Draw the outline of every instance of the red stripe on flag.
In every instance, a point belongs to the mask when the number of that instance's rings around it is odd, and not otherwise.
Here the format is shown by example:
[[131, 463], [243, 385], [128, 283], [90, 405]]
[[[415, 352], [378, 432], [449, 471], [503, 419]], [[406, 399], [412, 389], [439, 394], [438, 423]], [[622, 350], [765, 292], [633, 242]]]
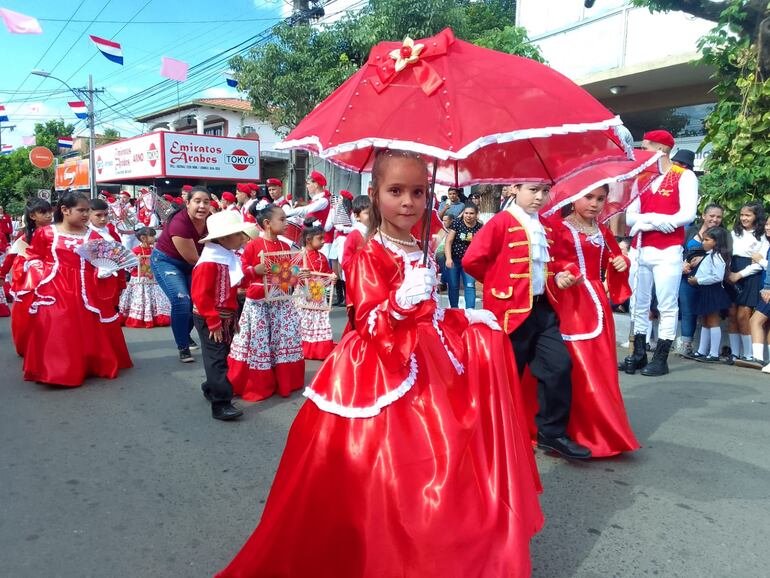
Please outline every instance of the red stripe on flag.
[[110, 46], [114, 48], [121, 49], [121, 44], [105, 39], [91, 35], [89, 36], [95, 43]]

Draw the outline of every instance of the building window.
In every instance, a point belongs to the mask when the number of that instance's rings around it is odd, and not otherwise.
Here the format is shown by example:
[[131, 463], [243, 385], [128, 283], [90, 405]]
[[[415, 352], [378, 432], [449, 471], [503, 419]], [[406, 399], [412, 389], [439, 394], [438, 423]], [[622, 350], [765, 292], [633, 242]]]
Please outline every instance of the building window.
[[208, 126], [205, 126], [203, 131], [204, 135], [217, 136], [224, 136], [224, 126], [221, 122], [220, 124]]

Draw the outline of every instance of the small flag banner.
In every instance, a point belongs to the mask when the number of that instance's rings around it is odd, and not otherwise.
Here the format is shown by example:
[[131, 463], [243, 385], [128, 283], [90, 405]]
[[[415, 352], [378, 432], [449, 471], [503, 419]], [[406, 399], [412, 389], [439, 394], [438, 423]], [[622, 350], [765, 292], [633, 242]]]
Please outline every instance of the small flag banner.
[[59, 137], [58, 140], [58, 144], [59, 148], [73, 148], [74, 138], [70, 137]]
[[0, 122], [8, 122], [9, 120], [4, 105], [0, 105]]
[[163, 56], [162, 61], [160, 75], [170, 79], [182, 82], [186, 81], [189, 67], [188, 63]]
[[2, 145], [2, 149], [0, 150], [0, 154], [9, 154], [13, 149], [13, 145]]
[[237, 88], [238, 84], [237, 80], [234, 77], [233, 73], [231, 72], [227, 72], [224, 74], [226, 81], [227, 85], [230, 87]]
[[36, 137], [35, 135], [32, 135], [28, 136], [22, 136], [22, 142], [23, 146], [35, 146], [36, 144]]
[[123, 65], [123, 52], [120, 44], [115, 42], [91, 35], [89, 37], [104, 56], [109, 60], [118, 64]]
[[72, 102], [68, 102], [68, 104], [71, 108], [74, 114], [80, 119], [88, 119], [88, 112], [86, 104], [82, 101], [74, 101]]
[[6, 9], [0, 7], [0, 16], [9, 32], [15, 34], [42, 34], [42, 29], [37, 19], [33, 17], [29, 16]]

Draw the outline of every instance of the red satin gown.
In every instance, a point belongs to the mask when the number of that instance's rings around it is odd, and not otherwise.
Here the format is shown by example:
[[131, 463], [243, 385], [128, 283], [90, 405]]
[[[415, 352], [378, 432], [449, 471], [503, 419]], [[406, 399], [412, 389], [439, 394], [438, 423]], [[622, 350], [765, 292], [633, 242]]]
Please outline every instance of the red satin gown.
[[86, 377], [116, 378], [119, 370], [132, 366], [115, 305], [119, 282], [117, 276], [98, 280], [96, 269], [75, 253], [75, 249], [87, 241], [102, 238], [91, 232], [81, 236], [65, 234], [52, 225], [35, 231], [30, 246], [27, 250], [27, 269], [24, 288], [32, 288], [31, 296], [15, 306], [29, 303], [23, 367], [25, 380], [72, 387], [81, 385]]
[[[560, 320], [560, 329], [572, 359], [572, 402], [567, 432], [572, 439], [589, 448], [595, 458], [608, 457], [624, 452], [634, 451], [640, 447], [629, 423], [618, 381], [615, 327], [610, 303], [601, 278], [601, 270], [606, 271], [607, 284], [612, 300], [618, 304], [624, 301], [632, 294], [628, 282], [628, 270], [619, 274], [609, 263], [609, 259], [622, 254], [615, 239], [607, 227], [600, 226], [600, 233], [589, 238], [567, 222], [556, 220], [552, 222], [554, 243], [549, 247], [558, 271], [571, 263], [578, 266], [584, 278], [584, 282], [565, 290], [553, 288], [553, 293], [559, 301], [553, 305]], [[534, 417], [537, 411], [536, 397], [525, 394], [530, 414], [530, 432], [534, 440], [535, 432]], [[525, 392], [535, 392], [535, 388], [525, 388]]]
[[513, 398], [511, 385], [518, 386], [515, 361], [505, 335], [482, 325], [468, 325], [462, 310], [441, 310], [433, 300], [406, 311], [395, 306], [394, 293], [403, 280], [404, 260], [421, 259], [421, 253], [407, 255], [393, 244], [385, 247], [373, 239], [362, 249], [348, 275], [348, 293], [355, 308], [355, 329], [344, 336], [305, 391], [306, 401], [293, 424], [260, 524], [230, 565], [216, 576], [223, 578], [428, 578], [525, 577], [530, 575], [529, 541], [543, 523], [537, 495], [539, 484], [532, 451], [521, 415], [523, 401]]

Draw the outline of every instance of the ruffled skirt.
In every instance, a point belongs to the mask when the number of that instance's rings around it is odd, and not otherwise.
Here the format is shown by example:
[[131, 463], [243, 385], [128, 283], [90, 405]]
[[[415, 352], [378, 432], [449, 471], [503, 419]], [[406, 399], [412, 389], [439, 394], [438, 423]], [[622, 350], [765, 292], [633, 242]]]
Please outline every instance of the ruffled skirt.
[[149, 328], [166, 326], [170, 325], [171, 306], [168, 298], [157, 283], [140, 282], [137, 277], [132, 277], [131, 281], [121, 295], [119, 305], [122, 321], [125, 326], [132, 328]]
[[329, 311], [312, 310], [299, 308], [299, 312], [303, 352], [305, 359], [322, 360], [326, 358], [335, 347], [329, 317]]

